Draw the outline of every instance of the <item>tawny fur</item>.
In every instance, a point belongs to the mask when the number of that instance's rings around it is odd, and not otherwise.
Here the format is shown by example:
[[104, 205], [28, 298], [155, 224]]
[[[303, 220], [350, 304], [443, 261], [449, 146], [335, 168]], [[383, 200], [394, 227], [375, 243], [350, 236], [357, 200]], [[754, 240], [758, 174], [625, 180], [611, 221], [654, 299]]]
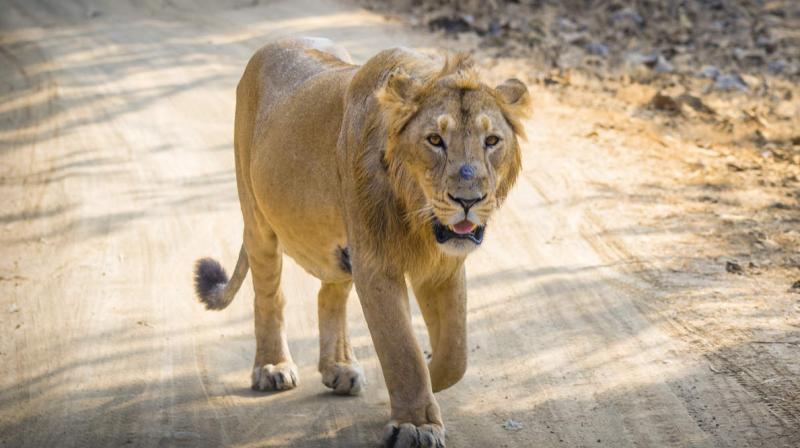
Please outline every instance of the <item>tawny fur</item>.
[[[457, 383], [466, 369], [466, 286], [464, 260], [471, 247], [461, 243], [436, 243], [432, 229], [434, 220], [448, 224], [468, 217], [483, 226], [506, 197], [519, 172], [521, 160], [517, 137], [523, 135], [521, 120], [530, 106], [526, 87], [515, 79], [494, 88], [484, 85], [468, 58], [461, 54], [443, 61], [400, 48], [381, 52], [361, 66], [351, 65], [346, 51], [323, 39], [284, 40], [261, 48], [250, 61], [238, 86], [234, 140], [238, 189], [245, 227], [242, 253], [235, 274], [252, 267], [255, 297], [256, 354], [252, 383], [255, 389], [285, 389], [297, 386], [297, 370], [289, 352], [283, 322], [284, 297], [279, 286], [283, 253], [323, 282], [319, 295], [320, 354], [319, 367], [324, 384], [340, 394], [356, 394], [364, 387], [364, 376], [350, 345], [345, 314], [347, 298], [355, 283], [391, 398], [391, 419], [383, 439], [390, 446], [444, 446], [444, 426], [433, 392]], [[222, 309], [239, 285], [224, 282], [215, 267], [206, 278], [198, 271], [198, 293], [209, 308]], [[434, 356], [427, 365], [411, 329], [406, 280], [410, 280], [428, 329]], [[450, 145], [447, 150], [426, 146], [425, 134], [432, 125]], [[449, 194], [485, 198], [468, 211], [447, 198]], [[455, 174], [463, 164], [473, 164], [476, 178], [466, 182]], [[490, 132], [503, 142], [490, 148], [481, 143]], [[213, 266], [207, 260], [197, 266]]]

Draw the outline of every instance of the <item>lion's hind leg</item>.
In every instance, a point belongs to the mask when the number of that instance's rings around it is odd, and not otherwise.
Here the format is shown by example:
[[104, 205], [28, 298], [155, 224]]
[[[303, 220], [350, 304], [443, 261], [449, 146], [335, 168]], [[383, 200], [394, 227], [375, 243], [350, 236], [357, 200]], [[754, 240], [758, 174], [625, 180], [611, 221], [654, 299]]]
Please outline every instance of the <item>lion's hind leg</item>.
[[365, 378], [363, 370], [355, 358], [350, 344], [347, 326], [346, 307], [349, 293], [352, 288], [352, 280], [338, 283], [323, 283], [318, 296], [318, 308], [320, 341], [319, 370], [322, 375], [322, 383], [332, 389], [334, 393], [342, 395], [355, 395], [361, 392], [365, 384]]
[[290, 354], [284, 327], [283, 310], [286, 301], [280, 288], [280, 281], [282, 265], [282, 256], [276, 235], [269, 229], [259, 229], [259, 232], [245, 232], [245, 237], [255, 293], [255, 317], [256, 351], [254, 367], [252, 374], [252, 389], [257, 390], [286, 390], [298, 386], [298, 372]]

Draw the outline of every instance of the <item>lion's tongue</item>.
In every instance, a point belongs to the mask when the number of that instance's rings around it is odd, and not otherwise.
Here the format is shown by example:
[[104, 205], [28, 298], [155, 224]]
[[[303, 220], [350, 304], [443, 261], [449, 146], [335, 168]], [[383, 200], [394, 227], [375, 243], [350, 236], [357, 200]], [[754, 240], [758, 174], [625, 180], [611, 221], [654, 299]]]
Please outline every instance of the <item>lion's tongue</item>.
[[471, 233], [475, 228], [477, 226], [470, 221], [465, 219], [460, 222], [453, 225], [452, 228], [455, 233], [460, 234], [466, 234]]

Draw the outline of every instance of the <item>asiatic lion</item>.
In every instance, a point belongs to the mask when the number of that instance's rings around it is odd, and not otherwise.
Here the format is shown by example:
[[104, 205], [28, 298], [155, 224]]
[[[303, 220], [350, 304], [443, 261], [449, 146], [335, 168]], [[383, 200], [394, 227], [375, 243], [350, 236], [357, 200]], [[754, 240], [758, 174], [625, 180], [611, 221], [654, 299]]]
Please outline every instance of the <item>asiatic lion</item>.
[[[463, 376], [467, 364], [465, 256], [481, 244], [490, 215], [504, 201], [520, 170], [519, 136], [523, 135], [522, 119], [528, 107], [529, 95], [524, 83], [512, 78], [494, 89], [481, 82], [465, 56], [440, 61], [402, 48], [378, 53], [361, 66], [353, 65], [347, 52], [324, 39], [297, 39], [268, 44], [253, 55], [238, 85], [234, 137], [237, 185], [244, 222], [244, 242], [231, 280], [216, 260], [202, 259], [196, 263], [195, 280], [198, 297], [210, 309], [224, 309], [232, 300], [250, 267], [254, 281], [256, 352], [251, 387], [262, 391], [296, 388], [299, 374], [289, 351], [283, 321], [284, 296], [279, 285], [284, 252], [323, 283], [318, 298], [320, 343], [319, 366], [323, 384], [338, 394], [357, 394], [364, 386], [364, 374], [352, 351], [347, 332], [346, 300], [354, 282], [390, 394], [391, 418], [384, 431], [383, 443], [388, 446], [445, 446], [445, 430], [434, 392], [450, 387]], [[412, 331], [405, 277], [410, 281], [426, 323], [433, 354], [428, 365]]]

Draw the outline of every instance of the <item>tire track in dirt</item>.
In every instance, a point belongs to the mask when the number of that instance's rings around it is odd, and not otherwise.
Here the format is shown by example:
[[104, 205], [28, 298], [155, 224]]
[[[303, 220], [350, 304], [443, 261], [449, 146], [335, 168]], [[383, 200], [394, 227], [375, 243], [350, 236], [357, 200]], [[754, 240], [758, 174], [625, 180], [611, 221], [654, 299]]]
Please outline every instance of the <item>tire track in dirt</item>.
[[[446, 46], [442, 42], [412, 33], [376, 15], [324, 0], [276, 1], [248, 8], [237, 2], [161, 3], [139, 7], [131, 2], [3, 2], [2, 32], [2, 68], [14, 84], [0, 93], [0, 111], [11, 125], [2, 128], [3, 196], [14, 198], [4, 211], [0, 275], [24, 279], [0, 284], [0, 321], [5, 328], [0, 345], [0, 443], [10, 446], [165, 445], [218, 446], [373, 446], [388, 415], [388, 397], [356, 296], [351, 297], [349, 322], [356, 354], [362, 361], [370, 384], [361, 398], [331, 397], [320, 383], [316, 367], [316, 282], [287, 259], [283, 280], [289, 343], [300, 369], [302, 387], [283, 394], [261, 394], [250, 391], [248, 380], [253, 351], [251, 285], [246, 284], [231, 307], [222, 313], [208, 313], [193, 300], [191, 266], [199, 256], [214, 255], [231, 264], [241, 241], [241, 223], [235, 191], [231, 138], [235, 85], [249, 55], [269, 39], [291, 35], [325, 35], [344, 44], [360, 61], [383, 48], [402, 44], [429, 49]], [[735, 378], [710, 372], [701, 354], [717, 347], [685, 344], [672, 319], [651, 305], [649, 288], [659, 288], [658, 276], [648, 277], [648, 266], [603, 232], [605, 226], [583, 207], [581, 167], [560, 155], [560, 146], [587, 144], [563, 136], [576, 123], [560, 116], [566, 106], [542, 101], [528, 127], [531, 140], [525, 147], [526, 172], [490, 230], [485, 247], [468, 262], [470, 297], [470, 369], [460, 385], [439, 394], [448, 431], [448, 446], [756, 446], [761, 441], [790, 444], [797, 408], [764, 399], [770, 389], [748, 396], [761, 375], [789, 373], [766, 361]], [[522, 423], [521, 431], [508, 431], [502, 427], [509, 418]], [[425, 346], [422, 319], [415, 313], [414, 326]], [[20, 311], [7, 313], [13, 301]]]
[[[795, 375], [769, 356], [763, 357], [751, 347], [747, 349], [747, 355], [742, 355], [741, 350], [733, 350], [709, 339], [706, 332], [678, 316], [669, 316], [665, 314], [666, 308], [653, 301], [643, 301], [636, 304], [646, 314], [655, 314], [663, 318], [665, 328], [683, 340], [687, 341], [708, 360], [710, 370], [715, 374], [730, 376], [751, 396], [764, 405], [766, 410], [779, 421], [783, 432], [800, 442], [800, 436], [795, 431], [800, 423], [800, 403], [780, 397], [764, 386], [766, 378], [783, 378], [789, 386], [781, 387], [781, 391], [800, 390], [800, 383], [792, 379]], [[638, 258], [620, 242], [609, 236], [600, 218], [590, 211], [586, 211], [582, 235], [603, 258], [610, 261], [617, 260], [627, 260], [620, 267], [633, 278], [641, 279], [645, 285], [619, 285], [622, 287], [638, 289], [638, 295], [644, 296], [642, 286], [665, 290], [666, 287], [656, 274], [657, 268]], [[749, 402], [738, 402], [732, 398], [736, 405], [737, 413], [747, 415], [749, 425], [745, 428], [761, 427], [770, 423], [762, 421], [757, 415], [748, 415]], [[727, 340], [750, 340], [749, 335], [737, 331], [738, 334], [726, 334]], [[721, 395], [728, 395], [729, 386], [720, 385], [713, 391]], [[688, 404], [693, 397], [684, 390], [679, 387], [680, 392]], [[698, 417], [698, 424], [703, 424], [704, 420]], [[701, 414], [697, 409], [692, 413]], [[597, 235], [605, 235], [602, 239]]]

